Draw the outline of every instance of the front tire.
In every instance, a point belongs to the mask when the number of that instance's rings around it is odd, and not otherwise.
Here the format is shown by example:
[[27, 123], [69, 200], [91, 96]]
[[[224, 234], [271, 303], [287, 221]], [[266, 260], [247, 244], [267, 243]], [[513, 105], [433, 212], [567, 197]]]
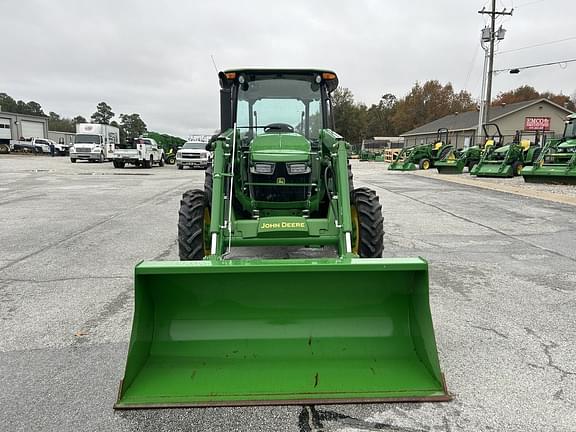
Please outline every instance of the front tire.
[[77, 161], [77, 159], [73, 158], [70, 159], [71, 163], [76, 163]]
[[210, 254], [210, 207], [205, 193], [201, 190], [196, 189], [185, 192], [182, 197], [180, 204], [178, 227], [179, 256], [181, 261], [201, 260], [206, 256]]
[[165, 157], [161, 156], [158, 163], [159, 167], [163, 167], [164, 165], [164, 158]]
[[183, 166], [181, 165], [177, 165], [177, 169], [179, 170], [183, 170]]
[[380, 258], [383, 252], [384, 246], [383, 238], [384, 234], [382, 208], [377, 195], [375, 191], [367, 188], [359, 188], [352, 191], [351, 196], [352, 226], [353, 224], [352, 240], [353, 252], [363, 258]]
[[425, 159], [420, 160], [419, 165], [419, 169], [423, 170], [427, 170], [430, 169], [431, 165], [431, 163], [429, 159], [425, 158]]

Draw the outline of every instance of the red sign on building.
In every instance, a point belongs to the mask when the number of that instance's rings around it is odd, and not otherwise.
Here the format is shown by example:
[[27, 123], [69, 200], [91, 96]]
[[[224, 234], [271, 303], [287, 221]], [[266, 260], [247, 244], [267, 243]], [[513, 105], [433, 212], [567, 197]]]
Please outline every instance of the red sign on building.
[[529, 131], [533, 131], [542, 130], [546, 131], [550, 130], [550, 117], [525, 117], [525, 123], [524, 130]]

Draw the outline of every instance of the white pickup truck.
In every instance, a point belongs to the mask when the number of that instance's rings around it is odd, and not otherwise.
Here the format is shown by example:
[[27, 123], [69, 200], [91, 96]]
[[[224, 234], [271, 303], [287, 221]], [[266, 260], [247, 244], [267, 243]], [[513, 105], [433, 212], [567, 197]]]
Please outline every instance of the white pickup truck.
[[155, 163], [161, 167], [164, 166], [164, 152], [162, 148], [158, 146], [157, 142], [153, 139], [149, 138], [138, 138], [134, 140], [135, 148], [121, 149], [116, 149], [113, 164], [115, 168], [124, 168], [126, 164], [131, 164], [139, 167], [152, 168]]
[[178, 149], [176, 156], [176, 164], [178, 169], [182, 170], [184, 166], [206, 168], [210, 165], [212, 159], [212, 155], [210, 151], [206, 150], [206, 146], [209, 140], [204, 140], [202, 141], [187, 141], [182, 147]]

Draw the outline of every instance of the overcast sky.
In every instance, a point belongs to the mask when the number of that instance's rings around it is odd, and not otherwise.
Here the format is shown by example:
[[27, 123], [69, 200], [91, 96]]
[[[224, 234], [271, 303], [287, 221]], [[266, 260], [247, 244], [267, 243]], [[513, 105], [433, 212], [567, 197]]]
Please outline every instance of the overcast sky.
[[[323, 1], [296, 0], [281, 2], [254, 0], [244, 2], [183, 0], [161, 1], [132, 0], [87, 2], [79, 0], [37, 1], [0, 0], [2, 13], [0, 63], [0, 89], [16, 99], [37, 100], [45, 109], [70, 117], [80, 114], [88, 118], [99, 101], [106, 101], [116, 114], [139, 112], [150, 129], [185, 137], [192, 133], [209, 133], [218, 127], [218, 82], [211, 58], [212, 54], [219, 69], [247, 66], [280, 67], [317, 67], [333, 69], [338, 73], [341, 85], [350, 88], [358, 101], [376, 104], [383, 93], [404, 96], [416, 81], [435, 79], [453, 84], [456, 89], [467, 89], [476, 97], [480, 95], [483, 51], [479, 46], [480, 31], [488, 20], [477, 13], [487, 2], [472, 0], [427, 0], [387, 1], [383, 0]], [[574, 3], [567, 0], [497, 0], [498, 9], [514, 7], [514, 15], [499, 20], [507, 31], [505, 40], [499, 44], [494, 69], [528, 65], [576, 58], [576, 32]], [[519, 75], [495, 74], [493, 94], [527, 84], [541, 91], [547, 90], [572, 95], [576, 90], [576, 63], [522, 71]], [[506, 51], [569, 38], [565, 41], [513, 52]]]

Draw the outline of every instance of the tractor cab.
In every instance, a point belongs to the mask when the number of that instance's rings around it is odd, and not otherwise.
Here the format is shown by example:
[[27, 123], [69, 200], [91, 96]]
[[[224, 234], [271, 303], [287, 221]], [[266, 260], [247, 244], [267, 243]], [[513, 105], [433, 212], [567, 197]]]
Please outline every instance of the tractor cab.
[[285, 214], [288, 207], [292, 215], [299, 216], [317, 213], [326, 202], [326, 190], [319, 188], [323, 162], [322, 130], [332, 129], [330, 93], [337, 87], [338, 81], [334, 72], [314, 70], [266, 70], [240, 69], [220, 73], [222, 109], [221, 114], [222, 130], [234, 130], [238, 140], [239, 153], [237, 171], [240, 178], [240, 188], [244, 193], [238, 195], [237, 210], [242, 211], [250, 207], [253, 216]]

